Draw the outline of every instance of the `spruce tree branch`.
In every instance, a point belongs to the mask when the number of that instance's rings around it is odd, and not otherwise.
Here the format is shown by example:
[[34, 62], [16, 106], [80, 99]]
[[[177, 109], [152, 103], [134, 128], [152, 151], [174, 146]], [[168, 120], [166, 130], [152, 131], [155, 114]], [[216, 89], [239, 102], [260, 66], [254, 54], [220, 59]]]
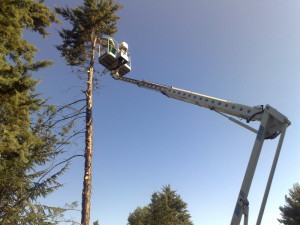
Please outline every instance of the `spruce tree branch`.
[[[57, 147], [54, 149], [54, 151], [56, 154], [61, 152], [64, 150], [62, 149], [59, 150], [59, 147], [60, 149], [63, 145], [68, 144], [68, 142], [71, 138], [75, 137], [80, 134], [85, 134], [85, 131], [79, 131], [81, 132], [77, 132], [62, 143]], [[73, 142], [73, 143], [78, 139], [81, 137], [84, 137], [82, 136], [78, 136]], [[84, 130], [86, 129], [81, 129]]]
[[84, 109], [80, 109], [80, 112], [78, 109], [78, 111], [74, 113], [70, 113], [69, 115], [65, 116], [63, 116], [63, 119], [67, 119], [81, 115], [87, 113], [85, 111], [81, 111]]
[[70, 110], [71, 109], [75, 111], [74, 114], [78, 112], [80, 112], [85, 109], [86, 105], [83, 106], [83, 107], [79, 109], [73, 108], [70, 106]]
[[82, 113], [74, 114], [76, 115], [67, 116], [61, 119], [55, 121], [53, 124], [49, 125], [48, 129], [51, 129], [52, 128], [57, 124], [61, 122], [69, 119], [74, 118], [74, 120], [72, 120], [69, 124], [73, 122], [74, 121], [79, 117], [76, 116], [83, 114], [85, 114], [85, 112], [80, 112]]
[[39, 206], [47, 208], [57, 208], [61, 209], [65, 211], [79, 211], [80, 213], [81, 210], [73, 208], [67, 208], [66, 206], [62, 207], [50, 207], [46, 205], [39, 204], [35, 204], [35, 206]]
[[83, 88], [83, 86], [73, 86], [69, 88], [64, 91], [64, 92], [68, 92], [70, 90], [74, 88]]
[[[86, 133], [84, 132], [85, 128], [84, 128], [79, 131], [75, 133], [69, 137], [62, 143], [57, 147], [54, 149], [54, 152], [56, 152], [59, 148], [68, 143], [69, 140], [78, 135], [81, 134]], [[59, 150], [58, 152], [60, 152]]]
[[60, 107], [54, 114], [58, 112], [63, 110], [63, 109], [71, 107], [71, 106], [80, 102], [85, 101], [85, 99], [80, 99], [78, 100], [77, 100], [66, 105]]
[[[74, 115], [74, 118], [70, 121], [65, 124], [63, 124], [54, 128], [59, 129], [60, 129], [60, 128], [72, 126], [72, 124], [78, 120], [79, 120], [86, 117], [87, 116], [81, 116], [75, 117]], [[68, 119], [64, 119], [64, 120], [58, 122], [62, 122]], [[48, 127], [50, 128], [47, 128], [48, 131], [51, 127]], [[80, 113], [82, 114], [86, 113], [84, 112], [85, 113]]]
[[41, 180], [55, 168], [60, 165], [67, 162], [76, 157], [84, 157], [84, 155], [73, 155], [73, 156], [63, 161], [58, 163], [55, 165], [50, 169], [41, 177], [40, 178], [38, 181], [39, 182], [36, 182], [35, 186], [38, 186]]
[[[78, 222], [73, 220], [67, 219], [68, 220], [64, 220], [58, 221], [58, 220], [54, 222], [58, 223], [65, 222], [66, 223], [79, 224], [79, 225], [82, 224]], [[79, 209], [79, 211], [80, 211], [80, 210]]]
[[58, 112], [62, 111], [62, 110], [71, 106], [80, 102], [85, 101], [85, 99], [80, 99], [78, 100], [77, 100], [61, 107], [55, 112], [50, 115], [49, 118], [41, 125], [43, 126], [52, 119], [53, 119], [55, 115], [57, 115]]

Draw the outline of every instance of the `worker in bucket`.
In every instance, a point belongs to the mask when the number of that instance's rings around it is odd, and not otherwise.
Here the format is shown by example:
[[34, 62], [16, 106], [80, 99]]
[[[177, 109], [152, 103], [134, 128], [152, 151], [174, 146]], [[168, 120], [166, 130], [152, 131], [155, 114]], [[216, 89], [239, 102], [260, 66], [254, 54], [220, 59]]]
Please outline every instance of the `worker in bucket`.
[[96, 43], [99, 44], [104, 45], [102, 46], [107, 46], [109, 52], [113, 53], [114, 55], [116, 51], [115, 44], [115, 43], [113, 39], [109, 37], [100, 37], [102, 38], [97, 38], [97, 39]]
[[114, 54], [115, 54], [116, 50], [114, 40], [112, 38], [108, 38], [109, 51]]
[[121, 44], [120, 42], [118, 55], [117, 58], [118, 56], [118, 60], [119, 64], [118, 62], [119, 67], [121, 65], [123, 65], [127, 63], [129, 59], [128, 58], [128, 44], [126, 42], [122, 42]]

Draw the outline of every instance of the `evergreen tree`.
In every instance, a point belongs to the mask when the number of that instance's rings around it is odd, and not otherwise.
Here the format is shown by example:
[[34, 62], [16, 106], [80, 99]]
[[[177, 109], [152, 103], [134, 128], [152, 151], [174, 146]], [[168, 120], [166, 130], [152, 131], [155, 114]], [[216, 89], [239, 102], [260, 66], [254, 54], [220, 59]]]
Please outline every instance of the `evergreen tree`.
[[300, 225], [300, 186], [297, 182], [297, 184], [294, 184], [293, 188], [289, 190], [289, 196], [285, 196], [286, 205], [283, 207], [281, 207], [279, 208], [281, 212], [282, 219], [278, 219], [279, 222], [285, 225]]
[[42, 1], [28, 0], [6, 0], [0, 2], [0, 116], [0, 175], [1, 179], [0, 186], [0, 224], [7, 225], [28, 224], [33, 225], [53, 224], [57, 223], [49, 220], [62, 209], [45, 206], [38, 203], [39, 197], [45, 197], [62, 185], [57, 182], [58, 177], [65, 171], [66, 166], [57, 172], [51, 173], [55, 170], [45, 168], [48, 162], [52, 162], [62, 151], [60, 147], [66, 143], [62, 137], [54, 133], [52, 129], [55, 125], [53, 120], [44, 120], [55, 115], [55, 108], [48, 105], [33, 92], [38, 82], [32, 78], [32, 73], [52, 64], [52, 62], [47, 60], [34, 62], [35, 53], [38, 49], [27, 41], [22, 39], [24, 30], [29, 30], [38, 33], [44, 37], [48, 34], [46, 28], [54, 22], [58, 22], [54, 14]]
[[146, 206], [142, 208], [138, 206], [132, 214], [131, 212], [128, 218], [128, 225], [145, 225], [149, 224], [149, 221], [148, 221], [150, 217], [149, 207], [147, 206]]
[[90, 220], [91, 183], [92, 173], [92, 137], [93, 133], [92, 114], [92, 105], [93, 101], [92, 94], [95, 83], [94, 74], [95, 68], [94, 64], [96, 59], [95, 55], [97, 39], [105, 35], [112, 36], [117, 30], [116, 24], [119, 18], [115, 13], [122, 7], [111, 0], [84, 0], [82, 6], [76, 7], [71, 9], [67, 7], [65, 8], [56, 8], [56, 12], [71, 24], [71, 29], [63, 29], [59, 33], [63, 41], [63, 43], [57, 47], [61, 54], [65, 58], [68, 65], [73, 67], [79, 72], [86, 72], [86, 76], [81, 78], [85, 80], [87, 87], [84, 92], [86, 100], [85, 143], [85, 160], [82, 199], [82, 204], [81, 225], [88, 225]]
[[193, 224], [190, 219], [190, 216], [187, 209], [187, 205], [175, 191], [171, 190], [170, 185], [163, 187], [161, 192], [155, 192], [152, 196], [151, 203], [143, 208], [138, 207], [134, 212], [129, 215], [128, 221], [128, 225], [191, 225]]

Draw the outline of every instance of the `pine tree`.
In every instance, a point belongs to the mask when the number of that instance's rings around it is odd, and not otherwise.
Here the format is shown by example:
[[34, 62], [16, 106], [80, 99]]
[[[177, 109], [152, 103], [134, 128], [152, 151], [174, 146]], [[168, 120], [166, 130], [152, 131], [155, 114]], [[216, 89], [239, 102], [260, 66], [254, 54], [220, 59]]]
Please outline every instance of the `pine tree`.
[[175, 191], [171, 190], [170, 184], [163, 187], [161, 192], [155, 192], [152, 196], [151, 203], [143, 208], [139, 207], [132, 213], [131, 212], [128, 218], [128, 225], [194, 225], [190, 220], [190, 216], [187, 209], [187, 205]]
[[282, 219], [278, 219], [279, 222], [285, 225], [300, 225], [300, 186], [297, 182], [297, 184], [294, 184], [293, 188], [289, 190], [289, 196], [285, 196], [286, 205], [283, 207], [281, 207], [279, 208], [281, 212]]
[[7, 225], [28, 224], [32, 225], [55, 224], [50, 217], [55, 215], [61, 209], [45, 206], [38, 203], [39, 197], [45, 197], [62, 185], [56, 179], [65, 171], [66, 166], [57, 172], [51, 173], [53, 171], [44, 167], [61, 153], [60, 147], [67, 143], [53, 131], [55, 121], [46, 119], [55, 115], [55, 108], [49, 105], [33, 92], [38, 82], [32, 78], [33, 72], [53, 64], [48, 60], [34, 62], [35, 53], [38, 49], [27, 41], [22, 39], [24, 30], [29, 30], [38, 33], [44, 37], [48, 34], [46, 30], [53, 22], [58, 22], [53, 12], [40, 1], [28, 0], [7, 0], [0, 2], [0, 116], [0, 175], [1, 179], [0, 186], [0, 224]]
[[145, 225], [149, 224], [149, 220], [150, 216], [149, 207], [147, 206], [142, 207], [144, 208], [139, 207], [138, 206], [132, 214], [131, 212], [128, 218], [128, 225]]
[[78, 72], [86, 72], [86, 77], [80, 77], [88, 83], [85, 91], [86, 105], [85, 152], [85, 160], [82, 199], [82, 204], [81, 225], [88, 225], [90, 220], [91, 183], [92, 175], [92, 137], [93, 133], [92, 114], [92, 106], [93, 100], [92, 95], [94, 82], [95, 60], [96, 43], [98, 38], [102, 37], [105, 35], [112, 36], [117, 30], [116, 24], [119, 18], [115, 13], [122, 7], [111, 0], [84, 0], [82, 6], [76, 7], [71, 9], [67, 7], [65, 8], [56, 8], [56, 12], [71, 24], [71, 29], [63, 29], [59, 33], [63, 41], [57, 48], [65, 58], [68, 65], [76, 68]]

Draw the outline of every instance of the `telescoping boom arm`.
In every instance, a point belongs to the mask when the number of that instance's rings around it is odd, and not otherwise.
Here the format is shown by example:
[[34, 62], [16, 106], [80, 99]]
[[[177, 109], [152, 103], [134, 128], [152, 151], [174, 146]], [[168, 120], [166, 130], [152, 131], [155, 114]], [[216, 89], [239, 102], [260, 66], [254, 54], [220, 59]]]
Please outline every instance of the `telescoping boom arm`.
[[267, 110], [272, 114], [274, 118], [272, 122], [272, 126], [269, 126], [265, 135], [265, 139], [273, 139], [280, 134], [282, 125], [285, 123], [290, 124], [289, 120], [283, 115], [269, 105], [264, 106], [252, 107], [240, 104], [235, 103], [225, 100], [204, 95], [170, 86], [167, 86], [143, 80], [137, 80], [125, 77], [119, 77], [115, 79], [117, 79], [128, 83], [135, 84], [140, 87], [148, 89], [159, 92], [168, 97], [176, 99], [193, 104], [204, 107], [222, 114], [231, 120], [247, 128], [256, 133], [258, 133], [254, 129], [242, 123], [238, 120], [236, 120], [231, 117], [226, 116], [226, 114], [239, 118], [244, 119], [248, 122], [253, 121], [262, 121], [263, 113]]
[[[137, 80], [125, 77], [123, 76], [131, 70], [130, 60], [130, 55], [128, 52], [128, 46], [124, 41], [117, 50], [116, 48], [117, 54], [113, 51], [111, 51], [115, 45], [111, 46], [109, 43], [105, 45], [106, 49], [103, 54], [99, 56], [99, 63], [103, 65], [106, 69], [110, 71], [113, 78], [145, 88], [154, 91], [159, 92], [168, 97], [176, 99], [210, 109], [226, 117], [232, 121], [257, 134], [251, 154], [237, 200], [230, 225], [239, 225], [243, 215], [244, 217], [244, 225], [248, 225], [248, 219], [249, 205], [248, 196], [255, 171], [261, 150], [265, 139], [274, 139], [280, 135], [277, 147], [271, 168], [257, 220], [256, 225], [260, 225], [264, 211], [268, 196], [281, 148], [284, 139], [286, 128], [291, 124], [288, 118], [269, 105], [264, 106], [252, 107], [235, 103], [229, 101], [200, 94], [189, 91], [150, 82], [143, 80]], [[251, 121], [256, 121], [260, 122], [259, 130], [257, 130], [238, 120], [232, 117], [235, 117], [246, 120], [247, 123]]]
[[[273, 139], [280, 135], [280, 137], [269, 176], [256, 224], [256, 225], [260, 225], [274, 174], [284, 137], [286, 128], [291, 124], [288, 118], [269, 105], [256, 107], [252, 107], [235, 103], [225, 100], [204, 95], [170, 86], [167, 86], [142, 80], [137, 80], [125, 77], [121, 77], [116, 74], [112, 73], [112, 76], [116, 79], [129, 83], [154, 91], [159, 92], [168, 97], [176, 99], [203, 107], [207, 108], [221, 114], [236, 123], [256, 133], [256, 138], [248, 164], [240, 191], [238, 197], [230, 225], [239, 225], [243, 215], [244, 217], [244, 225], [248, 225], [248, 217], [249, 205], [248, 196], [258, 160], [265, 139]], [[239, 118], [244, 119], [248, 122], [253, 121], [260, 121], [260, 128], [257, 130], [229, 116], [230, 115]]]

